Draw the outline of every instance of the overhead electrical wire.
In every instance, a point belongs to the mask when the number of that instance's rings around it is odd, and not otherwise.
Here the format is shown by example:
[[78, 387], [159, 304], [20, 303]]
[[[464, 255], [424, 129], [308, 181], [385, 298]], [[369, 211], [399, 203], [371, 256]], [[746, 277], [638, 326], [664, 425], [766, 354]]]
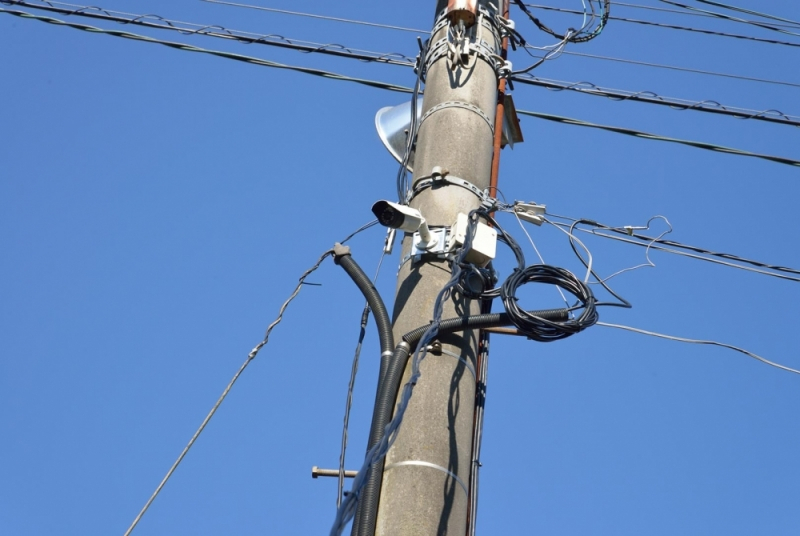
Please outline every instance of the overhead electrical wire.
[[[614, 3], [615, 7], [625, 7], [629, 8], [653, 11], [669, 13], [684, 16], [707, 18], [713, 19], [717, 17], [705, 14], [691, 11], [679, 10], [654, 6], [621, 2], [615, 0]], [[748, 20], [741, 20], [741, 22], [748, 23], [754, 21]], [[788, 26], [782, 24], [779, 26]], [[739, 22], [738, 20], [733, 22]]]
[[787, 23], [796, 27], [800, 27], [800, 22], [795, 21], [788, 19], [765, 13], [734, 6], [731, 5], [709, 0], [696, 0], [700, 3], [706, 4], [721, 8], [739, 12], [781, 22]]
[[336, 22], [367, 26], [400, 31], [425, 34], [429, 33], [429, 31], [397, 26], [336, 17], [291, 11], [248, 4], [219, 0], [201, 0], [205, 2], [235, 7], [246, 8], [289, 15], [319, 19]]
[[[586, 219], [579, 220], [574, 218], [550, 214], [548, 215], [552, 217], [573, 222], [569, 224], [550, 222], [558, 226], [571, 228], [575, 223], [580, 221], [597, 229], [612, 232], [619, 236], [610, 235], [593, 230], [586, 229], [576, 226], [575, 229], [597, 236], [616, 240], [653, 249], [686, 256], [697, 259], [780, 278], [800, 282], [800, 278], [781, 275], [785, 273], [800, 276], [800, 269], [775, 265], [723, 252], [717, 252], [703, 248], [665, 239], [661, 237], [653, 237], [636, 233], [632, 227], [614, 227]], [[656, 246], [655, 244], [690, 251], [700, 255], [694, 255], [663, 247]], [[756, 270], [734, 263], [747, 264], [765, 270]], [[726, 261], [719, 261], [708, 257], [715, 257]]]
[[610, 15], [610, 0], [595, 0], [602, 6], [598, 24], [591, 32], [587, 31], [592, 25], [594, 20], [597, 16], [594, 7], [593, 0], [587, 0], [591, 13], [584, 12], [584, 22], [581, 28], [577, 31], [572, 29], [568, 30], [564, 34], [560, 34], [554, 31], [544, 24], [532, 13], [527, 8], [526, 4], [519, 0], [512, 0], [515, 5], [542, 31], [560, 40], [573, 43], [577, 43], [588, 42], [601, 34], [606, 25]]
[[[138, 34], [113, 30], [107, 30], [87, 25], [70, 22], [26, 12], [0, 8], [0, 14], [6, 14], [56, 25], [64, 26], [92, 33], [104, 34], [132, 40], [157, 44], [180, 50], [206, 54], [256, 65], [294, 71], [330, 79], [356, 83], [370, 87], [402, 93], [414, 93], [414, 88], [379, 81], [354, 77], [323, 70], [278, 63], [254, 57], [198, 47], [182, 43], [161, 40]], [[522, 110], [516, 110], [519, 114], [576, 126], [600, 129], [621, 134], [655, 140], [686, 145], [701, 149], [749, 157], [764, 159], [778, 163], [800, 167], [800, 161], [787, 158], [750, 152], [703, 142], [677, 139], [619, 127], [596, 124], [562, 116]]]
[[564, 50], [560, 54], [622, 63], [677, 71], [710, 76], [727, 78], [740, 80], [775, 85], [779, 85], [800, 88], [800, 83], [789, 82], [778, 80], [766, 79], [699, 69], [695, 69], [670, 65], [614, 57]]
[[114, 11], [92, 6], [84, 6], [44, 0], [33, 2], [26, 0], [0, 0], [0, 4], [22, 7], [61, 14], [67, 16], [76, 16], [129, 25], [135, 25], [154, 29], [178, 32], [185, 35], [199, 35], [235, 41], [246, 44], [257, 44], [297, 50], [303, 52], [337, 56], [369, 62], [374, 62], [411, 67], [415, 65], [414, 60], [400, 53], [382, 53], [351, 48], [332, 43], [326, 44], [290, 39], [274, 34], [263, 35], [230, 29], [217, 25], [203, 25], [172, 20], [153, 14], [140, 15]]
[[[616, 16], [609, 16], [609, 20], [663, 28], [697, 33], [721, 37], [752, 41], [785, 46], [800, 47], [800, 43], [765, 38], [706, 29], [683, 26], [660, 22], [649, 21]], [[565, 13], [578, 14], [582, 14], [582, 12], [577, 10], [534, 4], [525, 4], [532, 8]], [[661, 11], [678, 13], [686, 15], [700, 15], [698, 14], [690, 13], [667, 9], [651, 8]], [[624, 6], [629, 5], [614, 2], [615, 6]], [[638, 7], [647, 7], [645, 6], [635, 6]]]
[[614, 100], [625, 101], [627, 100], [665, 106], [679, 110], [691, 110], [730, 116], [741, 119], [749, 119], [793, 126], [800, 126], [800, 117], [787, 115], [778, 110], [764, 110], [760, 111], [723, 105], [715, 101], [692, 101], [662, 96], [650, 91], [633, 92], [599, 87], [589, 82], [581, 82], [573, 83], [536, 77], [530, 74], [513, 76], [512, 80], [518, 83], [542, 87], [555, 91], [573, 91], [585, 94], [604, 97]]
[[735, 22], [744, 23], [764, 29], [792, 36], [800, 37], [800, 33], [792, 32], [776, 26], [757, 21], [743, 19], [724, 14], [695, 7], [670, 0], [658, 0], [661, 2], [688, 10], [706, 14], [716, 18]]
[[404, 93], [412, 93], [412, 88], [378, 81], [354, 77], [323, 70], [305, 67], [283, 64], [255, 57], [198, 47], [178, 42], [161, 40], [139, 34], [120, 31], [103, 29], [96, 27], [33, 14], [28, 12], [0, 8], [0, 14], [4, 13], [19, 17], [56, 25], [68, 27], [92, 33], [104, 34], [116, 37], [161, 45], [180, 50], [211, 55], [261, 66], [289, 70], [335, 80], [346, 81], [377, 88]]
[[597, 124], [571, 118], [538, 112], [516, 109], [518, 114], [560, 123], [604, 130], [624, 135], [665, 142], [681, 144], [701, 149], [747, 157], [762, 159], [790, 166], [800, 167], [800, 161], [793, 159], [741, 150], [703, 142], [668, 137], [621, 127]]
[[725, 348], [739, 352], [773, 367], [796, 374], [800, 374], [800, 371], [774, 362], [766, 359], [756, 354], [736, 346], [728, 344], [710, 340], [692, 339], [668, 335], [623, 325], [601, 322], [597, 322], [596, 325], [628, 331], [664, 339], [680, 342], [703, 345], [711, 345]]
[[[187, 35], [199, 35], [237, 41], [246, 44], [258, 44], [286, 48], [308, 53], [317, 53], [370, 62], [375, 62], [409, 67], [415, 65], [415, 60], [399, 52], [383, 53], [353, 48], [333, 43], [323, 44], [287, 38], [276, 34], [259, 34], [226, 28], [218, 25], [203, 25], [172, 20], [154, 14], [140, 15], [109, 10], [93, 6], [83, 6], [61, 2], [17, 0], [0, 0], [2, 4], [24, 7], [72, 16], [78, 16], [120, 23], [137, 25], [153, 29], [175, 31]], [[556, 52], [563, 54], [651, 67], [764, 83], [782, 85], [800, 88], [800, 84], [687, 68], [563, 50], [553, 50], [549, 54]], [[518, 71], [514, 74], [520, 74], [526, 71]]]
[[[48, 3], [74, 7], [78, 9], [68, 9], [34, 4], [26, 0], [0, 0], [0, 3], [56, 12], [67, 15], [75, 15], [113, 21], [123, 24], [135, 24], [148, 27], [234, 40], [246, 43], [255, 43], [295, 49], [304, 52], [326, 54], [363, 61], [385, 63], [410, 67], [416, 64], [413, 60], [398, 53], [384, 54], [368, 51], [355, 51], [341, 45], [327, 45], [291, 40], [278, 36], [237, 35], [235, 30], [230, 30], [217, 26], [206, 26], [169, 20], [155, 15], [136, 15], [110, 11], [95, 7], [52, 2]], [[620, 100], [634, 100], [651, 104], [664, 105], [683, 110], [689, 109], [731, 116], [743, 119], [753, 119], [781, 124], [800, 126], [800, 118], [793, 118], [776, 110], [759, 111], [726, 106], [714, 101], [695, 102], [667, 97], [662, 97], [651, 92], [633, 92], [600, 88], [587, 82], [571, 83], [537, 78], [519, 71], [512, 78], [521, 83], [535, 85], [554, 90], [570, 90]], [[173, 43], [168, 46], [212, 54], [257, 64], [268, 63], [270, 67], [282, 64], [221, 51], [211, 51], [177, 43]], [[153, 42], [159, 42], [151, 38], [125, 32], [116, 32], [95, 28], [91, 31]], [[50, 23], [63, 24], [81, 29], [80, 25], [50, 19]], [[284, 66], [288, 69], [301, 70], [305, 68]], [[791, 84], [785, 82], [769, 81], [773, 83]], [[614, 59], [620, 61], [630, 62], [630, 60]], [[322, 76], [325, 71], [316, 71]], [[721, 76], [736, 76], [716, 73]], [[188, 25], [196, 28], [187, 29]]]

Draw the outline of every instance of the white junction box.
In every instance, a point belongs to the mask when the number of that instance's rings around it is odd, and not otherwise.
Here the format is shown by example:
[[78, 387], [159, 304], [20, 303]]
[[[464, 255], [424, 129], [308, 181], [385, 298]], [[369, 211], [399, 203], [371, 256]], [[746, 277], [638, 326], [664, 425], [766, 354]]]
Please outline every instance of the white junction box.
[[[474, 237], [470, 248], [465, 257], [465, 261], [476, 265], [482, 268], [486, 266], [496, 256], [497, 234], [496, 230], [481, 222], [478, 222]], [[459, 212], [456, 222], [452, 225], [448, 241], [448, 251], [453, 251], [457, 247], [463, 245], [466, 235], [468, 224], [468, 215]]]

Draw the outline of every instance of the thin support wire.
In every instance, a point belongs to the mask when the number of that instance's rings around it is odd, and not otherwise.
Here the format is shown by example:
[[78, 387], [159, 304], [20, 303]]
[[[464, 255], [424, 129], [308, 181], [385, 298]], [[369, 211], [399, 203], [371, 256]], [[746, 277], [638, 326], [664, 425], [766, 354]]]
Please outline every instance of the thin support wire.
[[[513, 213], [519, 224], [522, 230], [528, 239], [542, 265], [547, 264], [544, 259], [527, 230], [517, 212], [513, 210]], [[570, 309], [571, 307], [563, 291], [560, 286], [554, 285], [561, 297], [565, 304], [566, 309]], [[572, 315], [572, 311], [570, 311], [570, 315]]]
[[[305, 284], [305, 279], [319, 268], [322, 262], [329, 256], [333, 254], [333, 248], [322, 254], [314, 265], [302, 274], [293, 292], [280, 308], [277, 318], [267, 327], [264, 337], [260, 343], [253, 348], [240, 368], [233, 377], [216, 403], [212, 408], [186, 446], [183, 450], [123, 536], [129, 536], [156, 498], [212, 418], [238, 379], [247, 367], [255, 358], [261, 349], [268, 343], [271, 332], [282, 320], [287, 307], [296, 297]], [[362, 231], [376, 224], [377, 219], [356, 230], [341, 242], [343, 244]]]
[[650, 252], [654, 244], [662, 239], [668, 234], [673, 233], [673, 226], [665, 216], [657, 215], [650, 218], [645, 226], [637, 226], [639, 227], [630, 226], [623, 228], [631, 233], [635, 230], [649, 230], [650, 226], [653, 220], [660, 219], [666, 223], [667, 229], [647, 243], [645, 253], [646, 262], [638, 265], [622, 269], [602, 279], [598, 283], [602, 284], [623, 273], [634, 271], [641, 268], [645, 268], [649, 267], [653, 268], [657, 267], [650, 257]]
[[680, 342], [705, 345], [711, 345], [725, 348], [739, 352], [773, 367], [789, 372], [800, 375], [800, 371], [768, 360], [756, 354], [735, 346], [715, 341], [694, 339], [672, 336], [645, 330], [628, 326], [601, 322], [597, 322], [596, 325], [629, 331], [659, 338]]
[[184, 458], [216, 412], [238, 379], [247, 367], [254, 359], [258, 353], [267, 343], [272, 330], [281, 322], [284, 312], [288, 306], [300, 292], [306, 278], [317, 269], [325, 259], [333, 253], [332, 249], [325, 252], [318, 260], [313, 267], [307, 270], [300, 278], [294, 291], [281, 307], [278, 316], [268, 327], [262, 341], [253, 348], [240, 368], [233, 377], [213, 407], [164, 477], [126, 532], [124, 536], [129, 536], [132, 532]]
[[234, 2], [218, 0], [201, 0], [206, 2], [234, 7], [245, 8], [263, 11], [324, 20], [352, 24], [368, 26], [386, 29], [416, 33], [428, 33], [428, 31], [411, 28], [356, 20], [315, 14], [292, 11]]

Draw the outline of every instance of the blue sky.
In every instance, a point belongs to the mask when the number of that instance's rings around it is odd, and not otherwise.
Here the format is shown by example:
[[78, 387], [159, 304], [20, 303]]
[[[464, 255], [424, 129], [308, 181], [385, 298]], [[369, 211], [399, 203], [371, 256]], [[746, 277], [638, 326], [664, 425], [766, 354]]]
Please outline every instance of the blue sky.
[[[376, 110], [405, 101], [401, 94], [0, 15], [0, 251], [0, 459], [0, 531], [5, 534], [123, 534], [304, 272], [333, 243], [370, 220], [373, 201], [394, 196], [396, 165], [374, 132]], [[570, 339], [550, 344], [497, 337], [492, 338], [477, 531], [482, 534], [794, 535], [800, 522], [800, 470], [795, 460], [800, 446], [800, 378], [722, 348], [681, 344], [597, 326]], [[338, 461], [342, 416], [363, 299], [340, 269], [327, 260], [305, 288], [133, 534], [326, 534], [335, 514], [336, 480], [311, 480], [310, 466], [334, 467]], [[523, 117], [524, 143], [503, 153], [499, 186], [508, 200], [537, 201], [556, 214], [617, 225], [643, 225], [656, 214], [673, 223], [672, 240], [783, 266], [800, 267], [796, 233], [799, 168]], [[626, 273], [610, 281], [634, 309], [602, 309], [601, 320], [679, 336], [725, 342], [797, 368], [798, 283], [652, 251], [654, 267]], [[516, 107], [799, 159], [796, 127], [515, 85]], [[800, 49], [611, 21], [599, 38], [566, 50], [800, 84], [796, 69]], [[798, 114], [797, 87], [715, 77], [564, 55], [535, 70], [541, 77]], [[184, 0], [104, 0], [109, 9], [385, 52], [417, 53], [416, 35]], [[404, 85], [414, 84], [410, 69], [93, 22], [74, 17], [70, 20]], [[426, 29], [432, 21], [434, 2], [253, 2], [261, 5]], [[377, 374], [378, 344], [370, 325], [355, 393], [347, 467], [357, 470], [363, 457]], [[742, 24], [611, 5], [615, 15], [796, 42], [800, 39]], [[643, 249], [586, 236], [601, 276], [644, 262]], [[547, 226], [528, 229], [547, 263], [581, 272], [564, 234]], [[376, 269], [385, 233], [376, 227], [352, 240], [353, 255], [369, 274]], [[743, 5], [799, 21], [800, 7], [790, 0], [739, 1]], [[378, 285], [386, 302], [392, 302], [398, 253], [385, 260]], [[515, 11], [516, 28], [535, 46], [554, 43]], [[524, 247], [529, 263], [536, 257], [514, 218], [499, 220]], [[530, 308], [558, 306], [558, 294], [543, 291], [530, 296]], [[581, 22], [540, 10], [539, 17], [563, 29]], [[546, 4], [580, 10], [580, 1], [549, 0]], [[511, 59], [520, 68], [530, 59], [517, 51]], [[501, 275], [511, 256], [501, 249]], [[671, 8], [654, 0], [636, 2]]]

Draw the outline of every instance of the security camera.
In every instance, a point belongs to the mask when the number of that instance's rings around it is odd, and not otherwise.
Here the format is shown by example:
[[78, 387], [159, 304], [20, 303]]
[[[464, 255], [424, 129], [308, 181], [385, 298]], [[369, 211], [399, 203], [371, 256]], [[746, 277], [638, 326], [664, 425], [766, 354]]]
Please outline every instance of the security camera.
[[381, 224], [387, 227], [401, 230], [413, 233], [419, 231], [420, 235], [420, 242], [419, 247], [427, 249], [433, 246], [436, 242], [432, 237], [426, 221], [419, 211], [410, 207], [384, 200], [375, 203], [372, 208], [372, 211], [378, 219]]

